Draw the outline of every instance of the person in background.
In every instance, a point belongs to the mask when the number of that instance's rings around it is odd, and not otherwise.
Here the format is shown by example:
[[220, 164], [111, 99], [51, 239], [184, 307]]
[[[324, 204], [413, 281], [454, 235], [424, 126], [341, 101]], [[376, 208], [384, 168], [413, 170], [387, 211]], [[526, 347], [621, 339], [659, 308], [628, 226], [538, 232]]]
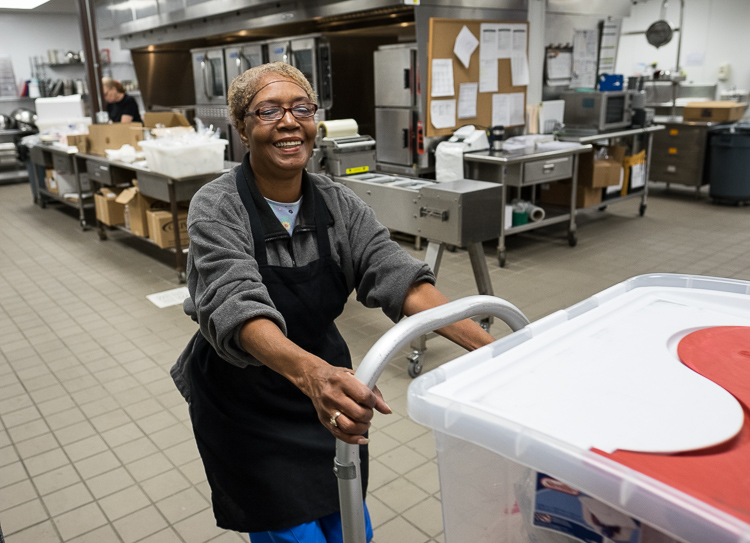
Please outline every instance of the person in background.
[[142, 122], [137, 102], [133, 97], [125, 93], [125, 90], [121, 83], [109, 77], [102, 78], [103, 92], [103, 96], [107, 104], [106, 108], [112, 123], [119, 123]]

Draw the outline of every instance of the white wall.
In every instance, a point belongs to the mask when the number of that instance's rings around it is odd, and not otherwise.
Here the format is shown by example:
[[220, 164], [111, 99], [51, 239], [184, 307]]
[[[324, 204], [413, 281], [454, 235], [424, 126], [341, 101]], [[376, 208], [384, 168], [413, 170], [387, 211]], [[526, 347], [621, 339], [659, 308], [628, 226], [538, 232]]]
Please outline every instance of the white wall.
[[[5, 12], [0, 17], [0, 55], [9, 55], [12, 61], [16, 82], [20, 83], [31, 78], [31, 69], [30, 58], [36, 56], [42, 56], [47, 60], [47, 49], [55, 49], [80, 51], [82, 48], [77, 16], [68, 14], [44, 14]], [[52, 74], [60, 78], [77, 78], [84, 77], [85, 73], [82, 67], [70, 67], [57, 70]]]
[[[684, 27], [679, 67], [686, 73], [688, 83], [718, 83], [720, 92], [733, 86], [744, 89], [750, 88], [750, 57], [747, 53], [750, 42], [750, 0], [685, 0]], [[657, 62], [659, 69], [673, 70], [676, 63], [678, 34], [676, 31], [671, 42], [658, 49], [650, 45], [643, 34], [621, 36], [616, 72], [626, 76], [639, 74], [644, 64]], [[646, 30], [650, 24], [659, 19], [662, 1], [658, 0], [638, 1], [632, 8], [631, 16], [623, 20], [623, 32]], [[666, 18], [676, 29], [679, 23], [680, 0], [673, 0], [668, 3]], [[731, 67], [730, 79], [725, 82], [718, 82], [718, 66], [723, 63], [729, 63]]]
[[[43, 57], [46, 63], [48, 49], [80, 51], [83, 47], [77, 14], [59, 13], [31, 13], [3, 12], [0, 16], [0, 55], [9, 55], [12, 61], [15, 77], [19, 87], [32, 76], [30, 57]], [[103, 75], [107, 75], [119, 80], [136, 80], [130, 50], [121, 50], [118, 40], [100, 40], [99, 49], [110, 49], [111, 66], [103, 67]], [[86, 68], [80, 65], [60, 68], [46, 68], [47, 77], [53, 79], [86, 79]]]

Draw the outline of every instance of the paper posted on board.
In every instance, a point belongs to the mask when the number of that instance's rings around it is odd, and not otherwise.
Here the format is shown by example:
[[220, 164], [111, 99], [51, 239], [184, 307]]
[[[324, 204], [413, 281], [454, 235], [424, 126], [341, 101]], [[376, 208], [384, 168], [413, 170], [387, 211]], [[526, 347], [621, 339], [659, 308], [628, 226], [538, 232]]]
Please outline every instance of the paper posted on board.
[[431, 97], [454, 96], [453, 64], [452, 59], [432, 59], [431, 82]]
[[430, 104], [430, 117], [431, 123], [435, 129], [448, 128], [453, 128], [456, 124], [456, 99], [452, 100], [432, 100]]
[[479, 92], [498, 92], [498, 60], [493, 58], [494, 59], [480, 59], [480, 69]]
[[469, 69], [471, 55], [480, 43], [470, 30], [464, 25], [455, 40], [453, 52], [459, 59], [465, 68]]
[[477, 117], [477, 103], [478, 83], [462, 83], [459, 88], [458, 111], [458, 119], [465, 119]]
[[525, 124], [524, 93], [502, 93], [492, 95], [492, 126], [513, 126]]

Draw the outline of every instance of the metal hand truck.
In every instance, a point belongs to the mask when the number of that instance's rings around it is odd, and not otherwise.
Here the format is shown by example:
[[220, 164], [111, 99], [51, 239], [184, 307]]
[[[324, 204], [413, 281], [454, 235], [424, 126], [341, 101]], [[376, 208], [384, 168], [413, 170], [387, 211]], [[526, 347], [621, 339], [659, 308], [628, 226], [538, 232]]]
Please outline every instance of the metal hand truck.
[[[421, 312], [405, 319], [397, 324], [377, 341], [364, 358], [355, 373], [357, 378], [372, 389], [389, 361], [415, 338], [462, 320], [482, 315], [491, 315], [504, 321], [514, 332], [528, 325], [529, 321], [523, 313], [513, 305], [499, 298], [483, 295], [476, 295], [457, 300], [435, 308]], [[336, 445], [336, 456], [334, 460], [334, 472], [338, 478], [339, 496], [344, 543], [365, 543], [366, 539], [360, 468], [359, 447], [337, 440]]]

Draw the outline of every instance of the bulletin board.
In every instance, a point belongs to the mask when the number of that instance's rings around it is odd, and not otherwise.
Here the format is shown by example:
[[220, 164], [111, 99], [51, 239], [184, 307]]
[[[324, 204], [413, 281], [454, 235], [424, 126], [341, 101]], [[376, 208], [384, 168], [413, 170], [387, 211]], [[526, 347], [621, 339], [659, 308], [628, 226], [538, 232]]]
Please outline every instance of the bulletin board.
[[[482, 47], [481, 29], [483, 24], [492, 25], [511, 25], [525, 28], [525, 45], [523, 53], [528, 78], [528, 22], [523, 21], [470, 20], [462, 19], [430, 18], [429, 23], [427, 96], [426, 103], [426, 116], [427, 122], [426, 133], [427, 137], [450, 135], [459, 127], [466, 125], [474, 125], [481, 129], [493, 126], [493, 101], [497, 102], [498, 98], [492, 98], [495, 94], [510, 95], [516, 101], [522, 93], [523, 109], [523, 118], [521, 122], [510, 123], [503, 126], [521, 126], [525, 124], [526, 91], [527, 84], [513, 86], [513, 69], [511, 58], [497, 58], [497, 91], [481, 92], [481, 87], [476, 95], [476, 116], [461, 118], [456, 113], [454, 125], [437, 127], [433, 124], [433, 105], [437, 108], [451, 99], [456, 100], [456, 111], [458, 112], [461, 84], [480, 84], [480, 54]], [[433, 96], [433, 62], [437, 58], [445, 68], [449, 58], [453, 77], [453, 96]], [[468, 69], [454, 52], [456, 41], [465, 26], [479, 43], [470, 56]]]

